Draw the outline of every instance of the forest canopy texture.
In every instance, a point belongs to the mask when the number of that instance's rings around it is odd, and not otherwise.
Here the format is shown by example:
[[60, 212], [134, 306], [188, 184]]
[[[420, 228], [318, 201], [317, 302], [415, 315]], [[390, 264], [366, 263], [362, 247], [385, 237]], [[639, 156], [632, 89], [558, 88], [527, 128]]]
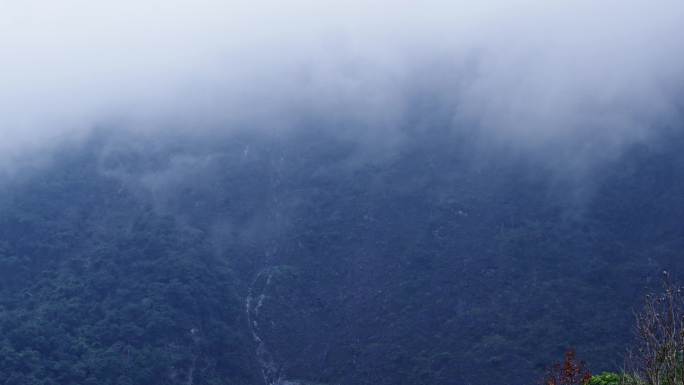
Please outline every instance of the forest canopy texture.
[[621, 157], [580, 178], [559, 177], [556, 169], [503, 147], [487, 150], [474, 137], [418, 136], [385, 159], [371, 156], [355, 143], [311, 131], [276, 139], [246, 133], [209, 141], [184, 139], [149, 142], [149, 138], [104, 131], [53, 152], [50, 161], [5, 178], [0, 201], [0, 368], [4, 384], [255, 384], [285, 380], [329, 384], [476, 384], [533, 383], [568, 346], [574, 346], [593, 372], [620, 369], [626, 348], [633, 343], [633, 313], [647, 287], [658, 287], [660, 271], [681, 272], [684, 206], [684, 138], [675, 129], [662, 140], [630, 147]]

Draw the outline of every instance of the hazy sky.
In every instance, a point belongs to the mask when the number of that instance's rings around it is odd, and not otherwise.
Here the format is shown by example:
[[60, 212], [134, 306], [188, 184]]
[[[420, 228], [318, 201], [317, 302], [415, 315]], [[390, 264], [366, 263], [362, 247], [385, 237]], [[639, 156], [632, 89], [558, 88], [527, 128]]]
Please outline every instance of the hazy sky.
[[392, 136], [411, 107], [411, 94], [418, 88], [450, 108], [454, 130], [466, 125], [483, 130], [494, 138], [535, 146], [569, 137], [599, 138], [597, 143], [619, 145], [649, 136], [652, 127], [678, 119], [684, 78], [684, 2], [678, 0], [533, 1], [529, 0], [453, 1], [321, 1], [120, 0], [105, 2], [78, 0], [0, 0], [0, 149], [5, 155], [25, 151], [28, 145], [51, 143], [109, 122], [156, 132], [178, 128], [231, 130], [238, 125], [282, 130], [296, 124], [297, 117], [311, 115], [352, 122], [362, 131], [373, 131], [378, 136]]

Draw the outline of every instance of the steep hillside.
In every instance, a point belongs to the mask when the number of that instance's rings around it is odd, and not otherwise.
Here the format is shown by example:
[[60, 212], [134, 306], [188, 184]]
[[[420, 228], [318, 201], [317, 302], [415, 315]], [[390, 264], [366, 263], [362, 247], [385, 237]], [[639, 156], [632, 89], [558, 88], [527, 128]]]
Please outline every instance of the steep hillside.
[[631, 148], [620, 157], [577, 174], [503, 146], [494, 148], [467, 137], [418, 136], [382, 157], [341, 138], [309, 133], [280, 137], [237, 135], [211, 142], [181, 138], [160, 142], [100, 132], [84, 143], [59, 150], [50, 164], [3, 183], [0, 212], [0, 371], [7, 384], [211, 384], [314, 383], [337, 384], [529, 384], [568, 346], [575, 346], [594, 371], [615, 368], [631, 338], [632, 307], [651, 278], [664, 268], [680, 272], [684, 230], [684, 159], [681, 135]]

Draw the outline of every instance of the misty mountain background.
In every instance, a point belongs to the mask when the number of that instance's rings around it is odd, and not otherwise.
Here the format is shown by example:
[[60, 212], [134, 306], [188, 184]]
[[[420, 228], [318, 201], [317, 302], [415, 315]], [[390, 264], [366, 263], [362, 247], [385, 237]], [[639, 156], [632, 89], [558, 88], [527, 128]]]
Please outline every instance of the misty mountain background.
[[665, 269], [682, 281], [684, 235], [684, 44], [684, 3], [679, 0], [622, 0], [551, 2], [533, 0], [443, 1], [184, 0], [16, 2], [0, 1], [0, 385], [152, 384], [185, 385], [490, 385], [531, 384], [571, 346], [593, 371], [620, 370], [633, 340], [634, 311]]

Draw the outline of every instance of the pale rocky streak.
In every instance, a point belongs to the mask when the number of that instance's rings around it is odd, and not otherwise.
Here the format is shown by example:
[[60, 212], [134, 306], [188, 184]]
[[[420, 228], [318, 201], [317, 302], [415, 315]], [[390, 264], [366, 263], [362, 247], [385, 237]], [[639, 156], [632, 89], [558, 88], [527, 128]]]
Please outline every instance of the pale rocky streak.
[[[278, 363], [274, 355], [269, 349], [264, 339], [260, 333], [259, 324], [257, 318], [261, 309], [265, 306], [268, 295], [268, 291], [272, 284], [274, 274], [278, 272], [278, 267], [270, 267], [261, 270], [256, 276], [252, 282], [245, 300], [245, 309], [248, 326], [250, 333], [255, 344], [255, 355], [261, 370], [265, 385], [327, 385], [320, 383], [297, 379], [290, 379], [284, 378], [284, 374], [281, 369], [285, 363]], [[263, 287], [257, 289], [259, 282], [265, 280]]]

